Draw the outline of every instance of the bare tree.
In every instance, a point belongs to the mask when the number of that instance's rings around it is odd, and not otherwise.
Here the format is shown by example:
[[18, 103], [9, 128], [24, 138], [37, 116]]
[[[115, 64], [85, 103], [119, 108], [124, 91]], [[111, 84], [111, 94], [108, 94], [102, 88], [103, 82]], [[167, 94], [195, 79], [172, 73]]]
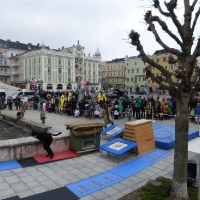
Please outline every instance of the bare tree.
[[[184, 200], [188, 199], [187, 184], [187, 173], [188, 151], [188, 140], [189, 118], [189, 104], [194, 98], [199, 88], [200, 82], [199, 77], [200, 75], [199, 70], [196, 66], [196, 60], [199, 55], [200, 57], [200, 41], [199, 37], [195, 45], [193, 35], [200, 12], [200, 6], [192, 19], [192, 15], [198, 0], [193, 0], [193, 4], [190, 4], [190, 0], [184, 0], [184, 20], [182, 25], [174, 12], [177, 7], [177, 0], [170, 0], [168, 3], [164, 2], [167, 11], [162, 10], [159, 0], [153, 0], [153, 6], [159, 10], [160, 14], [172, 20], [178, 31], [178, 37], [170, 30], [165, 21], [161, 20], [160, 16], [154, 16], [151, 11], [147, 11], [144, 17], [144, 19], [148, 27], [147, 30], [152, 32], [155, 37], [155, 39], [165, 50], [171, 54], [168, 63], [179, 63], [179, 68], [174, 72], [174, 76], [180, 81], [174, 82], [169, 71], [159, 64], [153, 61], [144, 51], [139, 38], [140, 36], [137, 32], [133, 30], [129, 33], [130, 43], [135, 46], [140, 53], [143, 61], [149, 64], [146, 68], [146, 76], [150, 78], [153, 81], [157, 83], [163, 88], [169, 91], [169, 94], [175, 98], [177, 103], [177, 109], [175, 123], [175, 134], [174, 163], [173, 181], [170, 198], [172, 200]], [[160, 36], [155, 27], [156, 22], [180, 47], [181, 51], [170, 47], [161, 40]], [[155, 76], [151, 71], [151, 66], [155, 67], [161, 72], [162, 76]], [[195, 50], [192, 52], [192, 47]]]

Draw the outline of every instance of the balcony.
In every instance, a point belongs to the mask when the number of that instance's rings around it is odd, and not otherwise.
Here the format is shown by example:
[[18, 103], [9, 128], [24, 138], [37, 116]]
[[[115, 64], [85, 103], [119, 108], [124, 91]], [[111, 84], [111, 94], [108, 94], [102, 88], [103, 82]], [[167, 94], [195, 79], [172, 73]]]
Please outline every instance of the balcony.
[[14, 67], [19, 67], [19, 64], [17, 63], [13, 63], [9, 66]]
[[7, 63], [1, 62], [0, 61], [0, 66], [5, 67], [9, 67]]
[[14, 75], [15, 76], [19, 75], [19, 72], [11, 72], [10, 75]]
[[0, 77], [9, 77], [11, 75], [7, 73], [5, 74], [0, 74]]

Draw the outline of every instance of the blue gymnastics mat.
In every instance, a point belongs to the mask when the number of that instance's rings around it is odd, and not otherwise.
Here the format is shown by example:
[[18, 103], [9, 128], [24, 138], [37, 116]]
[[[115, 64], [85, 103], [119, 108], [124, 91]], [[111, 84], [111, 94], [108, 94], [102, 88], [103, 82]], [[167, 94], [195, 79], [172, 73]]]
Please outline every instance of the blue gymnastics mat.
[[22, 168], [20, 164], [15, 160], [13, 161], [1, 162], [0, 165], [0, 171], [13, 169], [18, 168]]
[[114, 124], [110, 126], [109, 126], [102, 131], [101, 134], [105, 134], [109, 131], [116, 127], [116, 125]]
[[116, 183], [120, 182], [125, 179], [124, 178], [110, 172], [106, 172], [104, 173], [90, 177], [86, 179], [70, 184], [66, 185], [66, 187], [72, 191], [75, 194], [80, 197], [83, 197], [90, 194], [100, 190]]
[[164, 150], [158, 149], [156, 149], [151, 152], [146, 154], [141, 157], [140, 157], [128, 162], [121, 165], [113, 168], [109, 170], [111, 172], [118, 175], [123, 177], [126, 178], [135, 174], [145, 169], [159, 161], [163, 159], [171, 154], [172, 153]]
[[[156, 144], [156, 147], [162, 149], [168, 150], [174, 148], [175, 140], [175, 126], [166, 125], [154, 123], [152, 123], [153, 133], [154, 131], [154, 136]], [[199, 137], [199, 131], [197, 130], [191, 130], [191, 128], [188, 132], [188, 141], [189, 141], [196, 138], [197, 137]]]

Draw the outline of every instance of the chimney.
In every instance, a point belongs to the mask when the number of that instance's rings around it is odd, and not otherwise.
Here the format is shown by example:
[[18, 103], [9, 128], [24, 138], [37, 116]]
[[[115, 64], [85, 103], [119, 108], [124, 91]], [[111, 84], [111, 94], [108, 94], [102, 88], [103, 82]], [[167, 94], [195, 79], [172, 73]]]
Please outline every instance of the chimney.
[[9, 39], [6, 40], [9, 42], [11, 42], [11, 40]]
[[64, 49], [64, 46], [62, 46], [62, 49]]
[[38, 43], [37, 46], [37, 48], [40, 48], [40, 43]]
[[21, 43], [18, 41], [16, 41], [16, 43]]
[[90, 58], [90, 53], [88, 55]]
[[28, 46], [32, 46], [32, 43], [28, 43]]

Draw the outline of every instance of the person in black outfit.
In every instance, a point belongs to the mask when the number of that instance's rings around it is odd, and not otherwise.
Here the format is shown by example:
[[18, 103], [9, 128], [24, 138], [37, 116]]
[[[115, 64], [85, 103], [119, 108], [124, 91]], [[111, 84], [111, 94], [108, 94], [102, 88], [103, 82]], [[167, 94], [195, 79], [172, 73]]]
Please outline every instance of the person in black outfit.
[[36, 138], [41, 141], [42, 144], [44, 149], [47, 151], [48, 155], [45, 157], [49, 157], [51, 160], [54, 156], [54, 154], [50, 147], [51, 144], [53, 140], [53, 138], [50, 134], [43, 132], [38, 132], [38, 133], [34, 131], [32, 131], [32, 136]]

